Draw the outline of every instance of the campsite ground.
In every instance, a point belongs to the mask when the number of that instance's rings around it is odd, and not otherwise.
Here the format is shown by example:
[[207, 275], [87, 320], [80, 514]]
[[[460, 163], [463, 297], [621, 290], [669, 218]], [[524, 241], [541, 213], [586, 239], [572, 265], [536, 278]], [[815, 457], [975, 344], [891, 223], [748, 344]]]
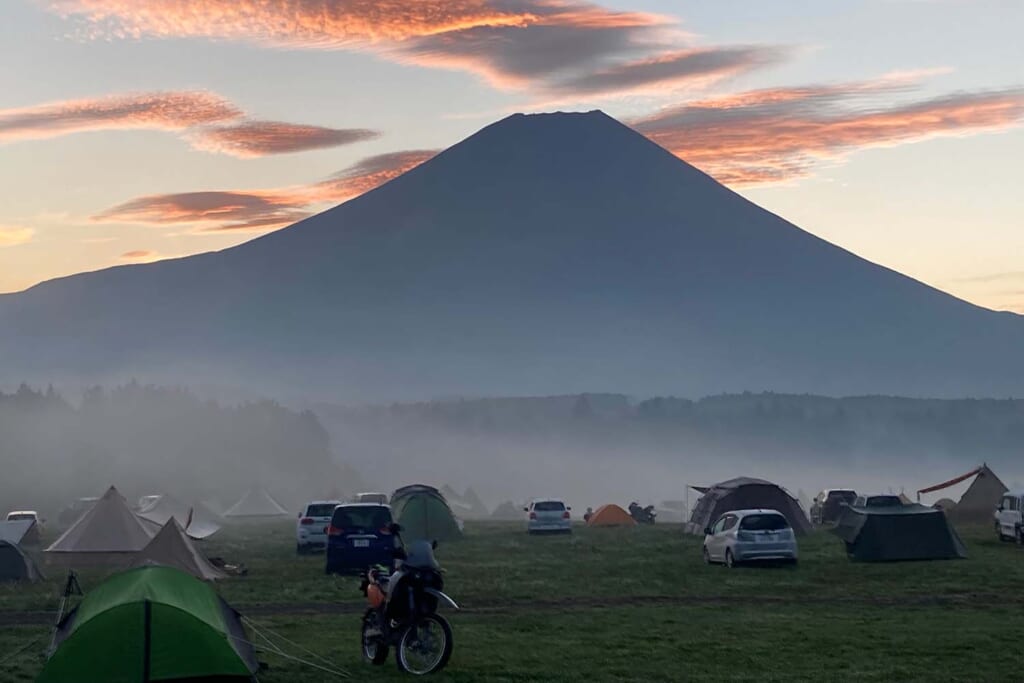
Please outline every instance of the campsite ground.
[[[835, 536], [819, 531], [802, 541], [800, 567], [731, 570], [701, 564], [699, 538], [684, 536], [676, 525], [629, 529], [579, 529], [570, 537], [528, 537], [518, 524], [469, 523], [465, 540], [443, 545], [437, 555], [447, 570], [447, 588], [465, 610], [450, 615], [456, 638], [455, 652], [447, 670], [436, 680], [469, 681], [770, 680], [1018, 680], [1019, 633], [1024, 629], [1024, 599], [1018, 590], [1024, 580], [1024, 549], [997, 542], [989, 528], [961, 529], [971, 558], [963, 561], [885, 564], [850, 564]], [[250, 576], [223, 581], [219, 591], [258, 629], [282, 635], [364, 680], [402, 680], [393, 663], [373, 670], [359, 660], [358, 635], [361, 600], [355, 579], [324, 576], [322, 556], [295, 557], [291, 523], [226, 529], [203, 545], [205, 552], [248, 565]], [[55, 572], [45, 583], [30, 587], [0, 586], [0, 681], [31, 681], [38, 670], [63, 578]], [[258, 676], [263, 683], [331, 681], [337, 678], [267, 653], [270, 668]], [[100, 577], [84, 572], [80, 580], [86, 592]], [[31, 642], [25, 653], [5, 662], [8, 654]], [[285, 650], [310, 660], [300, 649], [288, 646]]]

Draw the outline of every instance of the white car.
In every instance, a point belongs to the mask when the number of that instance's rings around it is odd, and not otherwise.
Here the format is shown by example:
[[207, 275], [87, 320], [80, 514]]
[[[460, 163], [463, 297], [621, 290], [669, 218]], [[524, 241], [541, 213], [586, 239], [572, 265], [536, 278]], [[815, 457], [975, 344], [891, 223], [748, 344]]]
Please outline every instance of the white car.
[[299, 513], [296, 528], [296, 554], [305, 554], [317, 549], [325, 549], [327, 542], [327, 528], [330, 524], [332, 516], [336, 507], [343, 503], [334, 499], [325, 501], [313, 501], [307, 504]]
[[42, 528], [42, 521], [39, 517], [37, 511], [25, 510], [21, 510], [19, 511], [12, 511], [6, 514], [6, 521], [12, 521], [31, 520], [35, 522], [38, 527]]
[[565, 505], [563, 501], [556, 499], [534, 499], [524, 510], [527, 514], [527, 530], [529, 534], [544, 533], [571, 533], [572, 529], [571, 518], [571, 508]]
[[1016, 540], [1018, 544], [1024, 544], [1024, 502], [1024, 492], [1007, 492], [1003, 496], [995, 513], [995, 528], [1000, 540]]
[[706, 564], [721, 563], [729, 567], [748, 562], [759, 561], [781, 561], [796, 565], [798, 558], [798, 549], [795, 534], [788, 521], [779, 511], [767, 509], [747, 509], [725, 512], [712, 526], [705, 530], [705, 538], [703, 546], [703, 557]]

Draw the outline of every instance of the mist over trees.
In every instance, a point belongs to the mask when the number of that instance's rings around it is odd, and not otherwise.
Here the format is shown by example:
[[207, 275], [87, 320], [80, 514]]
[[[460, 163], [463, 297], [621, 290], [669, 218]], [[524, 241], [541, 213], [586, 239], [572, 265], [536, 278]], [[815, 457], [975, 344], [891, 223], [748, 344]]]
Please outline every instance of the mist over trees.
[[23, 385], [11, 394], [0, 393], [0, 460], [4, 471], [0, 483], [0, 498], [7, 506], [56, 510], [78, 497], [99, 495], [113, 483], [129, 498], [152, 493], [171, 493], [192, 500], [213, 499], [228, 504], [253, 485], [265, 486], [283, 501], [293, 506], [300, 495], [325, 495], [354, 486], [352, 472], [334, 463], [328, 435], [312, 411], [297, 412], [268, 400], [231, 405], [205, 400], [184, 389], [145, 386], [134, 382], [111, 389], [92, 387], [75, 404], [51, 388], [39, 390]]
[[940, 400], [874, 396], [844, 398], [770, 393], [746, 393], [713, 396], [698, 400], [666, 397], [637, 401], [616, 393], [544, 397], [430, 401], [371, 407], [317, 406], [317, 412], [341, 449], [380, 462], [385, 473], [402, 462], [405, 470], [426, 478], [443, 474], [431, 481], [473, 486], [490, 501], [554, 494], [572, 496], [577, 504], [646, 498], [684, 499], [688, 484], [707, 484], [740, 475], [759, 476], [779, 482], [794, 492], [843, 485], [880, 492], [905, 490], [910, 492], [986, 461], [1010, 483], [1024, 478], [1024, 462], [1019, 458], [1024, 440], [1024, 400]]

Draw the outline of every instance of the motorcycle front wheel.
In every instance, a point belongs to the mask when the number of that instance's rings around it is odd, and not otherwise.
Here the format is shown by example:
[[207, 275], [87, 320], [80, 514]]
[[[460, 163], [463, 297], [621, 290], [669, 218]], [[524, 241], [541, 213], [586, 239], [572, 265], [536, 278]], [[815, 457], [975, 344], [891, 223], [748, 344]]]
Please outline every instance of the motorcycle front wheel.
[[444, 618], [435, 613], [421, 618], [403, 630], [399, 639], [396, 651], [396, 660], [399, 670], [416, 675], [426, 675], [440, 670], [447, 664], [453, 649], [453, 634], [450, 626]]
[[[379, 614], [377, 610], [371, 608], [364, 613], [361, 631], [361, 646], [364, 659], [374, 665], [381, 665], [386, 661], [389, 649], [382, 633], [382, 626], [379, 622]], [[368, 635], [368, 631], [376, 632]]]

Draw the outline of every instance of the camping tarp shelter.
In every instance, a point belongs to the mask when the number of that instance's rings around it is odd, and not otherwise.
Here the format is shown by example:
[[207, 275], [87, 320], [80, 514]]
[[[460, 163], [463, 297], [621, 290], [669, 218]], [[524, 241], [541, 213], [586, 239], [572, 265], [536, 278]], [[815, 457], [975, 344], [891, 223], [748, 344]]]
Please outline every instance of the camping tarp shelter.
[[139, 516], [158, 524], [162, 527], [172, 518], [176, 519], [190, 537], [197, 539], [207, 538], [218, 531], [222, 527], [218, 521], [218, 516], [201, 503], [192, 506], [188, 506], [169, 495], [161, 495], [137, 513]]
[[969, 472], [946, 482], [918, 490], [918, 499], [922, 493], [929, 493], [946, 489], [973, 477], [973, 481], [957, 503], [952, 507], [950, 514], [954, 520], [968, 522], [992, 522], [994, 512], [1007, 488], [1004, 484], [985, 463]]
[[461, 537], [461, 530], [444, 496], [436, 488], [419, 484], [399, 488], [391, 495], [391, 506], [394, 519], [403, 529], [401, 533], [404, 541], [421, 540], [449, 540]]
[[38, 546], [41, 542], [38, 525], [36, 521], [32, 519], [23, 519], [0, 522], [0, 541], [6, 541], [23, 546]]
[[136, 515], [115, 487], [111, 486], [101, 499], [90, 508], [44, 552], [47, 562], [71, 566], [104, 565], [127, 565], [138, 551], [146, 546], [159, 529], [155, 524]]
[[33, 560], [28, 556], [24, 552], [16, 543], [0, 540], [0, 582], [15, 581], [26, 581], [33, 582], [41, 580], [43, 577]]
[[942, 510], [917, 504], [873, 508], [849, 507], [845, 509], [837, 525], [832, 531], [845, 542], [848, 556], [856, 561], [889, 561], [950, 559], [966, 557], [966, 550], [955, 529], [951, 526]]
[[599, 507], [586, 522], [587, 526], [599, 527], [620, 526], [635, 526], [636, 522], [630, 514], [621, 507], [615, 504], [607, 504]]
[[710, 526], [725, 512], [744, 509], [773, 509], [783, 514], [797, 534], [805, 534], [811, 531], [811, 524], [795, 498], [779, 486], [765, 480], [745, 477], [740, 477], [719, 483], [707, 488], [694, 507], [689, 522], [684, 528], [689, 533], [703, 535], [705, 529]]
[[37, 679], [37, 683], [80, 683], [84, 681], [136, 682], [161, 681], [251, 681], [258, 667], [253, 648], [243, 629], [239, 615], [218, 596], [210, 586], [179, 570], [168, 567], [142, 567], [119, 573], [93, 589], [58, 625], [57, 647]]
[[212, 565], [198, 549], [174, 517], [171, 517], [156, 536], [138, 553], [131, 566], [160, 565], [174, 567], [195, 576], [200, 579], [209, 581], [225, 578], [225, 575]]
[[280, 517], [290, 517], [291, 513], [274, 499], [267, 491], [261, 488], [252, 488], [240, 500], [223, 513], [223, 517], [230, 520], [255, 519], [262, 519]]

